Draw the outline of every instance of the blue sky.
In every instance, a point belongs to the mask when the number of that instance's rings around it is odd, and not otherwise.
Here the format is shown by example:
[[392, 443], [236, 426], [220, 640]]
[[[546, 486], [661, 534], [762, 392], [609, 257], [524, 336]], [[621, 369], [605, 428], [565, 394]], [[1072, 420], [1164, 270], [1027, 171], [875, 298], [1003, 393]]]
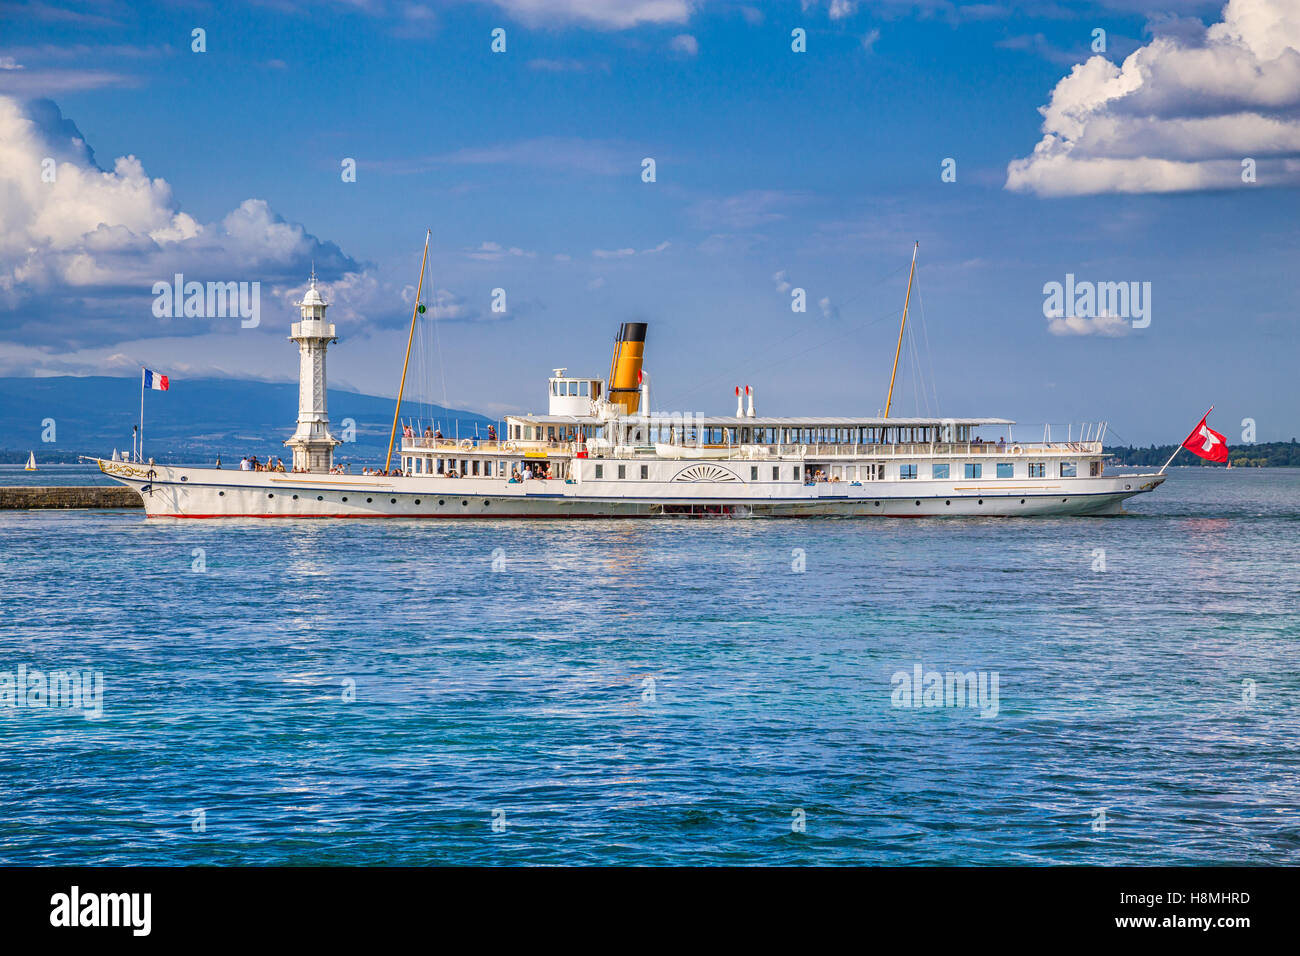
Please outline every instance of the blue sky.
[[[1108, 419], [1124, 440], [1176, 442], [1212, 402], [1215, 423], [1235, 441], [1243, 418], [1255, 418], [1260, 441], [1296, 436], [1297, 184], [1300, 180], [1300, 15], [1287, 0], [1208, 3], [688, 2], [681, 0], [461, 0], [425, 5], [359, 2], [330, 4], [3, 3], [0, 85], [0, 374], [131, 374], [143, 363], [184, 378], [211, 375], [287, 380], [297, 373], [287, 327], [314, 259], [342, 339], [329, 359], [332, 386], [395, 394], [425, 228], [433, 229], [430, 263], [440, 356], [426, 322], [408, 386], [417, 396], [493, 414], [543, 408], [545, 377], [555, 365], [603, 376], [618, 322], [647, 320], [656, 409], [727, 413], [735, 384], [753, 384], [762, 414], [875, 414], [884, 401], [913, 240], [921, 243], [912, 321], [918, 360], [905, 353], [894, 412], [1004, 416], [1031, 423]], [[1070, 273], [1080, 280], [1151, 282], [1151, 324], [1048, 322], [1042, 286]], [[150, 287], [179, 271], [195, 281], [260, 281], [262, 325], [250, 330], [229, 319], [157, 319]], [[40, 184], [40, 159], [57, 160], [58, 181]], [[807, 290], [807, 312], [791, 312], [790, 286]], [[507, 313], [490, 312], [492, 289], [506, 289]], [[1256, 160], [1256, 182], [1241, 182], [1241, 159]], [[191, 52], [193, 28], [206, 30], [206, 53]], [[807, 52], [791, 51], [792, 29], [805, 29]], [[357, 160], [356, 183], [340, 178], [344, 158]], [[657, 181], [642, 182], [643, 158], [655, 158]], [[956, 159], [956, 182], [941, 181], [943, 159]], [[505, 29], [506, 52], [491, 52], [493, 29]], [[1106, 31], [1106, 53], [1092, 53], [1095, 29]]]

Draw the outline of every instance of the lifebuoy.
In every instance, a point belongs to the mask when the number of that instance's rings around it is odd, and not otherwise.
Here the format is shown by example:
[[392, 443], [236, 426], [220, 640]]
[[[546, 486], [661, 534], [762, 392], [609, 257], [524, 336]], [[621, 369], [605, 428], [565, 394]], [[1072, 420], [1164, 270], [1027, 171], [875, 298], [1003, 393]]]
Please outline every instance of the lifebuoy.
[[511, 440], [504, 443], [503, 449], [508, 452], [516, 452], [518, 447], [515, 441]]
[[473, 441], [467, 438], [460, 441], [459, 446], [462, 449], [469, 449], [473, 447]]
[[1013, 454], [1021, 454], [1022, 450], [1021, 446], [1014, 446], [1012, 450]]

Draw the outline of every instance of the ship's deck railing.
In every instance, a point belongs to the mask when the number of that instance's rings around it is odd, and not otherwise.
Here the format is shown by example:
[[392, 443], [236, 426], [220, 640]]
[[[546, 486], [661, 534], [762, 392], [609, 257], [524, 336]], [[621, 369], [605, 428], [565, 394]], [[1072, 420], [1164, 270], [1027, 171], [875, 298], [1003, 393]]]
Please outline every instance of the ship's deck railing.
[[511, 454], [542, 450], [551, 451], [562, 450], [571, 452], [578, 443], [570, 441], [530, 441], [494, 440], [467, 438], [457, 439], [440, 439], [420, 437], [411, 438], [403, 437], [401, 445], [401, 452], [417, 452], [428, 451], [453, 453], [470, 452], [478, 452]]
[[1102, 443], [1096, 441], [1078, 442], [977, 442], [942, 443], [866, 444], [821, 444], [770, 446], [782, 449], [781, 454], [792, 454], [791, 449], [807, 449], [803, 457], [927, 457], [1006, 456], [1092, 454], [1102, 454]]
[[[778, 444], [751, 444], [731, 446], [685, 444], [678, 446], [688, 453], [702, 448], [712, 453], [709, 457], [751, 460], [769, 458], [866, 458], [1010, 456], [1102, 454], [1102, 442], [1096, 441], [1041, 442], [988, 442], [868, 444], [836, 443]], [[493, 453], [525, 456], [530, 452], [556, 452], [579, 456], [591, 450], [593, 457], [609, 455], [608, 445], [595, 452], [589, 444], [572, 441], [441, 439], [416, 437], [402, 439], [401, 452], [432, 452], [436, 455], [445, 453], [450, 457], [468, 453]], [[634, 457], [656, 457], [653, 445], [637, 448]]]
[[689, 444], [677, 446], [688, 452], [702, 447], [717, 457], [727, 459], [802, 458], [882, 458], [1007, 456], [1102, 454], [1102, 442], [1083, 442], [987, 442], [878, 444], [824, 443], [724, 446], [715, 445], [699, 446]]

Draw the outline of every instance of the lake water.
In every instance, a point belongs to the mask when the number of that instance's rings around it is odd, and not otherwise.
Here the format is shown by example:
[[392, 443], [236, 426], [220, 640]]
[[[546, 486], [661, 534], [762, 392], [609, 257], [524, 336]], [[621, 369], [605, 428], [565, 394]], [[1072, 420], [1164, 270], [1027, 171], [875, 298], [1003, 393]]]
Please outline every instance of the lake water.
[[[1215, 864], [1300, 863], [1300, 624], [1297, 616], [1300, 471], [1184, 468], [1122, 518], [942, 520], [459, 522], [147, 522], [139, 512], [0, 512], [0, 673], [81, 669], [102, 673], [102, 715], [64, 708], [0, 706], [0, 864], [509, 864]], [[897, 707], [895, 673], [973, 672], [986, 678], [985, 706]]]

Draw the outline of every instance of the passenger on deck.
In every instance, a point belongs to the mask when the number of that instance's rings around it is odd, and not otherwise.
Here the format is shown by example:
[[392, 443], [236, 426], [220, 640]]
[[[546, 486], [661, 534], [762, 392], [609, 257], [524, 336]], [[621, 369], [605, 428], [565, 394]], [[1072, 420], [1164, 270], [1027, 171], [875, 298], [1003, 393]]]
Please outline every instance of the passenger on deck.
[[497, 435], [495, 429], [493, 425], [489, 424], [487, 430], [488, 440], [493, 442], [497, 441]]
[[535, 476], [530, 466], [525, 465], [523, 476], [524, 480], [530, 480]]
[[426, 426], [423, 433], [423, 437], [426, 439], [429, 439], [433, 437], [433, 433], [430, 427]]

